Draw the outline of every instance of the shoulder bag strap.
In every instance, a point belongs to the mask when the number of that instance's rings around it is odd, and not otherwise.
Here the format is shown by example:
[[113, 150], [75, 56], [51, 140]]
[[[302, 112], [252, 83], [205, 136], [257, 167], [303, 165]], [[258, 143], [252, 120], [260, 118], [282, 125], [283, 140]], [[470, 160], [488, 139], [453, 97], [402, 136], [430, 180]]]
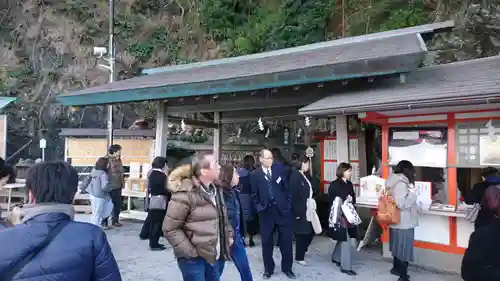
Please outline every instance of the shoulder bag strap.
[[1, 281], [12, 281], [15, 276], [35, 257], [46, 247], [50, 244], [55, 237], [62, 231], [69, 222], [70, 221], [65, 221], [59, 223], [49, 234], [37, 248], [33, 252], [29, 254], [10, 269], [4, 277], [2, 277]]

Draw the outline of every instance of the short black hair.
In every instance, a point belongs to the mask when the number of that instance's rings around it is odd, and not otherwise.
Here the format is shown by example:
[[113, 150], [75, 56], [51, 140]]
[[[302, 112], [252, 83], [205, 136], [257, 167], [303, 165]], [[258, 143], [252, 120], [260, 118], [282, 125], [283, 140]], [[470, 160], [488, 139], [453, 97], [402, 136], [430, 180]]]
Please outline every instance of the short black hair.
[[114, 144], [110, 146], [108, 150], [108, 153], [111, 154], [111, 155], [116, 153], [117, 152], [122, 150], [122, 146], [118, 144]]
[[489, 166], [485, 168], [483, 168], [481, 173], [482, 177], [487, 178], [493, 176], [498, 176], [499, 174], [499, 173], [498, 169], [494, 167]]
[[155, 169], [162, 169], [167, 165], [168, 161], [166, 157], [158, 156], [159, 157], [155, 157], [152, 163], [152, 168]]
[[99, 170], [106, 171], [106, 173], [108, 169], [109, 159], [105, 157], [101, 157], [96, 161], [94, 169]]
[[32, 167], [28, 172], [26, 180], [26, 187], [33, 195], [36, 201], [35, 203], [51, 203], [72, 204], [78, 185], [78, 173], [76, 169], [67, 163], [60, 161], [55, 162], [47, 162], [38, 164]]
[[336, 174], [337, 178], [343, 178], [344, 176], [344, 172], [349, 171], [347, 170], [352, 170], [352, 166], [349, 163], [341, 162], [338, 166], [336, 170]]
[[282, 154], [280, 149], [275, 147], [270, 150], [274, 158], [274, 160], [278, 161], [279, 162], [286, 162], [286, 158], [285, 160]]
[[8, 176], [9, 177], [7, 181], [7, 183], [16, 183], [16, 179], [17, 175], [16, 170], [13, 166], [9, 165], [4, 159], [0, 157], [0, 179], [1, 179]]
[[308, 157], [304, 154], [297, 154], [298, 156], [297, 158], [293, 160], [291, 164], [293, 168], [298, 169], [296, 170], [301, 170], [303, 162], [304, 163], [308, 163], [310, 161]]
[[251, 170], [253, 170], [255, 165], [255, 159], [253, 155], [245, 155], [243, 159], [243, 168], [244, 168], [250, 171]]

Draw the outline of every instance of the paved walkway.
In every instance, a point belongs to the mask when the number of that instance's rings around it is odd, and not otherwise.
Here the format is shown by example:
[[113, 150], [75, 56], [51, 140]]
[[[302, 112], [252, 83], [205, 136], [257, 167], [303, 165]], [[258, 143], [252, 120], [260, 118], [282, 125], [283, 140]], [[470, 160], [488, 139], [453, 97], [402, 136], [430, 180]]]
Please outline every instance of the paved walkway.
[[[162, 252], [148, 252], [148, 241], [139, 241], [138, 236], [141, 226], [140, 222], [124, 221], [124, 226], [119, 229], [112, 229], [106, 232], [119, 265], [124, 281], [135, 281], [139, 280], [150, 281], [181, 281], [182, 279], [172, 252], [168, 249]], [[316, 237], [306, 259], [310, 262], [308, 267], [304, 267], [294, 264], [294, 271], [298, 276], [297, 280], [312, 281], [345, 281], [350, 280], [397, 281], [396, 277], [388, 274], [391, 264], [384, 260], [375, 252], [371, 252], [367, 250], [357, 254], [354, 270], [358, 272], [358, 276], [352, 277], [340, 273], [337, 267], [332, 265], [329, 256], [334, 243], [323, 237]], [[438, 274], [416, 269], [411, 269], [412, 281], [458, 281], [462, 279], [458, 276]], [[254, 276], [255, 281], [262, 281], [263, 266], [260, 247], [256, 247], [248, 249], [248, 255]], [[236, 281], [240, 280], [238, 272], [232, 264], [227, 264], [221, 281]], [[280, 281], [289, 280], [279, 270], [280, 253], [277, 247], [275, 251], [276, 272], [270, 281]], [[77, 220], [88, 221], [88, 215], [78, 215]], [[167, 242], [163, 240], [164, 244], [168, 246]]]

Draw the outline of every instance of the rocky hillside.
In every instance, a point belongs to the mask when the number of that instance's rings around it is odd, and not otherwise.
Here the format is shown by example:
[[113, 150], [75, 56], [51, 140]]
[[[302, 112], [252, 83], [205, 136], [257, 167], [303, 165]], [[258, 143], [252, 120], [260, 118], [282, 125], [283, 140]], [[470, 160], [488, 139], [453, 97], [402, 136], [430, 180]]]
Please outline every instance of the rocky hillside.
[[[344, 37], [399, 28], [448, 19], [457, 20], [457, 28], [453, 34], [436, 38], [429, 47], [436, 50], [428, 63], [440, 63], [498, 54], [500, 47], [500, 0], [262, 0], [116, 0], [116, 14], [115, 18], [119, 80], [137, 75], [141, 69], [255, 53]], [[62, 152], [60, 144], [57, 140], [57, 127], [105, 127], [103, 107], [90, 107], [82, 109], [63, 108], [54, 102], [54, 97], [61, 92], [107, 83], [108, 73], [96, 67], [98, 60], [92, 53], [92, 46], [107, 46], [108, 6], [107, 0], [1, 0], [0, 5], [0, 92], [5, 96], [16, 96], [20, 100], [10, 108], [8, 155], [12, 154], [30, 139], [38, 139], [43, 133], [48, 139], [52, 158], [58, 158]], [[146, 103], [116, 107], [116, 126], [127, 127], [138, 117], [151, 117], [155, 110]], [[39, 152], [35, 145], [19, 156], [30, 154], [36, 157]]]

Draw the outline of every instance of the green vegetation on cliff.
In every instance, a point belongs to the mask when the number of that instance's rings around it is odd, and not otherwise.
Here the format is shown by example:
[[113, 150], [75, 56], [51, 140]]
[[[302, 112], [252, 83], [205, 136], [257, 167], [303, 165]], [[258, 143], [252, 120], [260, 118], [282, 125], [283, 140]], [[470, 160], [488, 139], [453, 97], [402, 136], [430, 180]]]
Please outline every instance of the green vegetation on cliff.
[[[452, 35], [436, 37], [428, 47], [435, 51], [429, 63], [438, 63], [498, 54], [500, 47], [500, 0], [472, 0], [468, 1], [436, 0], [210, 0], [116, 0], [116, 14], [115, 18], [119, 80], [137, 75], [141, 69], [193, 62], [261, 52], [345, 37], [400, 28], [449, 19], [457, 20], [457, 29]], [[92, 107], [76, 110], [61, 107], [54, 102], [54, 97], [61, 92], [103, 84], [108, 81], [108, 72], [97, 67], [98, 59], [92, 55], [92, 46], [107, 46], [108, 12], [107, 0], [1, 0], [0, 5], [0, 90], [4, 96], [16, 96], [20, 99], [9, 111], [9, 155], [30, 139], [37, 138], [42, 134], [54, 139], [59, 127], [105, 127], [105, 112], [103, 107]], [[148, 103], [116, 106], [116, 127], [126, 127], [138, 117], [149, 117], [153, 111]], [[62, 153], [60, 149], [53, 147], [54, 153]]]

